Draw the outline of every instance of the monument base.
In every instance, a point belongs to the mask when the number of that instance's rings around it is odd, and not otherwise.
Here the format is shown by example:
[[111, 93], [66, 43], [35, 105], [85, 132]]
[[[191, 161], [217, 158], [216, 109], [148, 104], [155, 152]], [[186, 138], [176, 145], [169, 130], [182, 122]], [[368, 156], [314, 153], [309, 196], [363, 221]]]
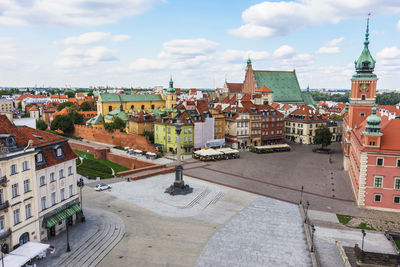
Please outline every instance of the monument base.
[[171, 195], [185, 195], [189, 194], [193, 192], [193, 188], [188, 185], [185, 185], [183, 181], [179, 183], [175, 183], [171, 185], [171, 186], [166, 189], [164, 193], [167, 193]]

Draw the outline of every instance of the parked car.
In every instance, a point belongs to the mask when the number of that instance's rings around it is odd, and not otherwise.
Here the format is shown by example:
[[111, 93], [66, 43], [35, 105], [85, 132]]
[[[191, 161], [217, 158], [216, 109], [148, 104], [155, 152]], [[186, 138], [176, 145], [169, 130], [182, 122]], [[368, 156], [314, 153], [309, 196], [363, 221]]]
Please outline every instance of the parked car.
[[111, 186], [107, 184], [97, 184], [95, 188], [96, 191], [101, 191], [109, 189], [111, 189]]

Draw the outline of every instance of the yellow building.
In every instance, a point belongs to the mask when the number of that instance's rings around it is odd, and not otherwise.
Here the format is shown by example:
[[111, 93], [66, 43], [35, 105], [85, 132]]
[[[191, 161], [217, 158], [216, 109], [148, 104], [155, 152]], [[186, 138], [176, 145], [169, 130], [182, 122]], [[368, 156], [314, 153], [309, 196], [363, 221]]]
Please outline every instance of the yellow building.
[[213, 109], [209, 109], [211, 114], [214, 119], [214, 139], [225, 139], [226, 125], [224, 116], [219, 110], [212, 108]]
[[[164, 118], [160, 121], [154, 123], [154, 143], [159, 149], [159, 151], [172, 153], [176, 153], [177, 149], [177, 141], [176, 126], [177, 120], [174, 118]], [[193, 152], [194, 138], [194, 126], [188, 114], [185, 111], [181, 116], [182, 130], [180, 134], [180, 141], [182, 154], [190, 154]]]
[[103, 116], [116, 109], [120, 109], [121, 105], [123, 110], [127, 113], [131, 113], [135, 110], [146, 110], [150, 111], [161, 107], [165, 107], [166, 103], [161, 94], [133, 94], [129, 95], [123, 94], [100, 94], [98, 98], [97, 105], [97, 112], [103, 114]]
[[170, 109], [174, 108], [176, 105], [177, 97], [176, 92], [173, 86], [173, 81], [171, 76], [169, 83], [169, 88], [167, 89], [166, 96], [166, 107]]
[[1, 123], [7, 122], [1, 125], [5, 126], [0, 136], [0, 227], [0, 240], [6, 244], [8, 250], [10, 251], [29, 241], [40, 241], [39, 225], [37, 203], [37, 191], [35, 169], [35, 151], [33, 147], [24, 148], [25, 144], [22, 145], [20, 140], [18, 143], [15, 135], [8, 132], [18, 133], [17, 127], [8, 121], [5, 116], [0, 116]]
[[0, 99], [0, 112], [10, 112], [12, 113], [14, 109], [13, 104], [13, 103], [12, 99]]
[[127, 128], [127, 132], [131, 134], [142, 135], [146, 132], [153, 132], [154, 130], [153, 123], [155, 119], [154, 118], [151, 114], [146, 113], [142, 112], [138, 112], [140, 113], [136, 115], [134, 115], [128, 119]]

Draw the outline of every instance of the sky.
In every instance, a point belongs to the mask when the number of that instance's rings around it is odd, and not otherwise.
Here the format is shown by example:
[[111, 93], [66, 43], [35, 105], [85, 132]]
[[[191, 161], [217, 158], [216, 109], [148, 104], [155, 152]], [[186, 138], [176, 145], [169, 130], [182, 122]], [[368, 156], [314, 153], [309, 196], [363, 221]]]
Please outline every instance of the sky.
[[301, 88], [350, 88], [350, 80], [354, 70], [354, 63], [362, 51], [368, 13], [371, 13], [370, 24], [370, 51], [377, 62], [375, 72], [379, 76], [378, 89], [400, 89], [400, 0], [308, 0], [286, 1], [204, 0], [192, 1], [170, 0], [1, 0], [0, 5], [0, 86], [87, 87], [91, 86], [140, 87], [168, 86], [169, 76], [173, 77], [175, 88], [209, 88], [222, 87], [225, 80], [229, 82], [242, 82], [248, 56], [252, 61], [254, 70], [296, 70]]

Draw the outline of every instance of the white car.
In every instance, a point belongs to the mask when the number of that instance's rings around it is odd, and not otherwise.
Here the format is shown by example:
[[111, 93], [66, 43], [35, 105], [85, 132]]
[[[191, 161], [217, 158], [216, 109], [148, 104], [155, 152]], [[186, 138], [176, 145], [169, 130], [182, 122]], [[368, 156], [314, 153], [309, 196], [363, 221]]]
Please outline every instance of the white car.
[[107, 184], [97, 184], [95, 188], [96, 191], [101, 191], [109, 189], [111, 189], [111, 186]]

